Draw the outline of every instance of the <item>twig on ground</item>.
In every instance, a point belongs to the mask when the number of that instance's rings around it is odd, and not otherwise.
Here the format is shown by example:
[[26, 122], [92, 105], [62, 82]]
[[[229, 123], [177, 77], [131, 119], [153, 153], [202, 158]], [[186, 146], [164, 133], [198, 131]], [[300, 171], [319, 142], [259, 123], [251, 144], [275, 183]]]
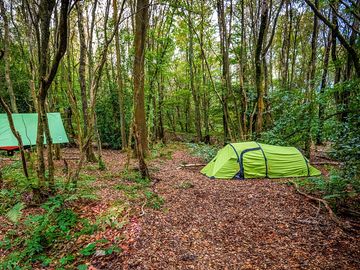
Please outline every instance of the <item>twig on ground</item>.
[[142, 205], [141, 210], [141, 214], [139, 216], [141, 217], [145, 215], [145, 213], [144, 208], [147, 203], [147, 198], [145, 195], [145, 200], [143, 204]]

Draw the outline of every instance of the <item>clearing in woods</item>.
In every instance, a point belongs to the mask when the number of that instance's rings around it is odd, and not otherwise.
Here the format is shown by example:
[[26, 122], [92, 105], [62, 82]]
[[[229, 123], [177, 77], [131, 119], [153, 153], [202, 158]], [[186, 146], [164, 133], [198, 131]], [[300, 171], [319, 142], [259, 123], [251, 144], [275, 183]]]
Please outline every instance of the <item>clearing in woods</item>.
[[161, 211], [146, 209], [144, 215], [136, 221], [136, 228], [132, 230], [133, 240], [128, 250], [118, 257], [107, 261], [106, 267], [130, 269], [358, 269], [360, 265], [360, 235], [346, 233], [330, 220], [327, 212], [318, 210], [318, 206], [295, 191], [293, 187], [286, 184], [286, 180], [246, 180], [242, 181], [230, 180], [211, 180], [199, 173], [198, 169], [178, 169], [180, 163], [202, 163], [201, 159], [191, 156], [185, 148], [174, 152], [169, 159], [158, 159], [151, 162], [151, 167], [159, 168], [153, 174], [157, 180], [153, 188], [165, 201]]

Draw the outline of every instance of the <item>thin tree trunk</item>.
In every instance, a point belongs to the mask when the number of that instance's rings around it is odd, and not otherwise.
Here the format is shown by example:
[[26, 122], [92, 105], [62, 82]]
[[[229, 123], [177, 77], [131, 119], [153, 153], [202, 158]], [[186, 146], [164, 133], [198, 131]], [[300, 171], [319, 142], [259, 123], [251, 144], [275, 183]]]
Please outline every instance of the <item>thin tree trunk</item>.
[[16, 113], [18, 112], [15, 95], [14, 93], [13, 86], [10, 74], [10, 46], [9, 25], [9, 21], [7, 16], [5, 7], [4, 2], [3, 0], [0, 0], [0, 9], [1, 15], [3, 19], [4, 31], [4, 45], [3, 52], [4, 52], [3, 56], [5, 63], [5, 78], [9, 96], [10, 97], [10, 101], [11, 107], [13, 112]]
[[230, 138], [230, 141], [234, 141], [230, 127], [230, 119], [228, 105], [228, 101], [231, 90], [230, 66], [229, 59], [229, 46], [228, 33], [226, 25], [224, 0], [218, 0], [217, 3], [218, 21], [220, 37], [220, 46], [222, 58], [222, 75], [221, 79], [222, 85], [222, 95], [223, 117], [224, 141], [224, 145]]
[[[307, 118], [308, 122], [307, 127], [307, 131], [305, 143], [305, 152], [306, 156], [310, 158], [310, 154], [312, 139], [312, 121], [314, 110], [315, 83], [316, 61], [317, 44], [318, 30], [318, 18], [314, 13], [313, 26], [313, 30], [311, 42], [311, 55], [309, 63], [308, 80], [308, 85], [307, 96], [306, 100], [309, 105]], [[315, 5], [318, 9], [318, 0], [315, 0]]]
[[261, 5], [261, 19], [259, 32], [257, 41], [256, 45], [255, 58], [255, 75], [257, 94], [257, 110], [256, 123], [255, 127], [256, 135], [259, 137], [263, 129], [263, 115], [265, 107], [264, 101], [265, 89], [265, 84], [264, 73], [262, 67], [262, 62], [261, 57], [265, 34], [267, 28], [268, 14], [269, 8], [267, 0], [262, 0]]
[[319, 124], [317, 136], [316, 140], [318, 145], [322, 144], [323, 140], [323, 136], [324, 116], [325, 106], [322, 99], [324, 95], [326, 86], [328, 70], [329, 58], [330, 54], [331, 42], [331, 34], [329, 30], [324, 56], [324, 64], [321, 82], [320, 91], [320, 99], [318, 116], [319, 118]]
[[[194, 102], [195, 110], [195, 128], [197, 136], [197, 141], [201, 141], [202, 139], [201, 125], [200, 108], [200, 101], [197, 89], [195, 88], [194, 81], [193, 56], [194, 58], [193, 45], [193, 31], [191, 27], [191, 13], [189, 13], [188, 18], [189, 41], [188, 56], [189, 69], [190, 81], [190, 87], [192, 94]], [[192, 5], [192, 0], [191, 3]]]
[[[121, 56], [120, 47], [120, 43], [119, 30], [117, 29], [115, 33], [115, 42], [116, 62], [117, 84], [118, 93], [118, 97], [120, 113], [120, 121], [122, 149], [126, 149], [127, 147], [126, 125], [125, 119], [124, 98], [124, 88], [122, 70]], [[118, 11], [117, 4], [117, 0], [113, 0], [113, 20], [117, 22], [117, 15]]]
[[243, 141], [246, 137], [248, 132], [247, 127], [247, 119], [248, 101], [247, 94], [246, 90], [244, 86], [244, 77], [246, 62], [246, 58], [244, 57], [245, 47], [245, 41], [246, 37], [245, 26], [244, 1], [245, 0], [241, 0], [241, 31], [240, 52], [239, 73], [239, 84], [241, 100], [241, 115], [243, 127], [242, 128], [242, 134], [241, 138]]
[[134, 69], [133, 73], [134, 83], [134, 104], [135, 110], [134, 133], [136, 144], [137, 157], [139, 162], [139, 167], [142, 177], [150, 177], [145, 161], [145, 157], [148, 151], [148, 146], [145, 114], [144, 93], [144, 78], [145, 76], [144, 71], [145, 45], [148, 22], [148, 12], [149, 0], [138, 0], [136, 8], [135, 28], [134, 49], [135, 47]]

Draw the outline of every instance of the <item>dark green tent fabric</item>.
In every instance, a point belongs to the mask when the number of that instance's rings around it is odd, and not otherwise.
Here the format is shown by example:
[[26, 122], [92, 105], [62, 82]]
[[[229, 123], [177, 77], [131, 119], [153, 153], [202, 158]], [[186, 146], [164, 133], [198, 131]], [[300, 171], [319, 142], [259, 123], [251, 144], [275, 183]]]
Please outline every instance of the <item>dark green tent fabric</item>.
[[[35, 145], [36, 143], [38, 117], [37, 113], [24, 113], [19, 114], [12, 114], [12, 116], [16, 130], [18, 131], [23, 141], [24, 146], [29, 145]], [[63, 124], [60, 113], [47, 113], [47, 115], [51, 137], [54, 144], [67, 143], [69, 142]], [[0, 147], [14, 146], [18, 146], [18, 143], [11, 130], [9, 124], [8, 119], [6, 114], [0, 114]]]
[[216, 178], [229, 179], [236, 178], [240, 179], [247, 178], [273, 178], [292, 177], [315, 176], [322, 174], [317, 169], [310, 165], [308, 161], [296, 147], [287, 147], [262, 144], [255, 142], [244, 142], [242, 143], [235, 143], [229, 144], [220, 150], [217, 154], [200, 172], [211, 178]]

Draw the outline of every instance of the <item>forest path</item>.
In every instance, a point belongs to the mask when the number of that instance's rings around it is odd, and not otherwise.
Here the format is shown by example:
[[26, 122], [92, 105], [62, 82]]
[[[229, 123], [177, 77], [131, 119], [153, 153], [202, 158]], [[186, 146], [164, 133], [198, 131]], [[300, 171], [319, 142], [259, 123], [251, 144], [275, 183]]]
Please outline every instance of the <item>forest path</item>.
[[171, 160], [153, 161], [150, 166], [159, 168], [153, 175], [160, 180], [153, 189], [166, 200], [162, 211], [146, 209], [146, 213], [140, 220], [139, 232], [129, 254], [121, 263], [123, 269], [360, 269], [360, 237], [347, 235], [331, 221], [325, 212], [318, 213], [317, 206], [298, 194], [289, 186], [282, 182], [271, 180], [245, 180], [241, 181], [211, 180], [201, 175], [197, 169], [176, 169], [181, 163], [197, 163], [201, 161], [191, 156], [184, 150], [174, 152]]

